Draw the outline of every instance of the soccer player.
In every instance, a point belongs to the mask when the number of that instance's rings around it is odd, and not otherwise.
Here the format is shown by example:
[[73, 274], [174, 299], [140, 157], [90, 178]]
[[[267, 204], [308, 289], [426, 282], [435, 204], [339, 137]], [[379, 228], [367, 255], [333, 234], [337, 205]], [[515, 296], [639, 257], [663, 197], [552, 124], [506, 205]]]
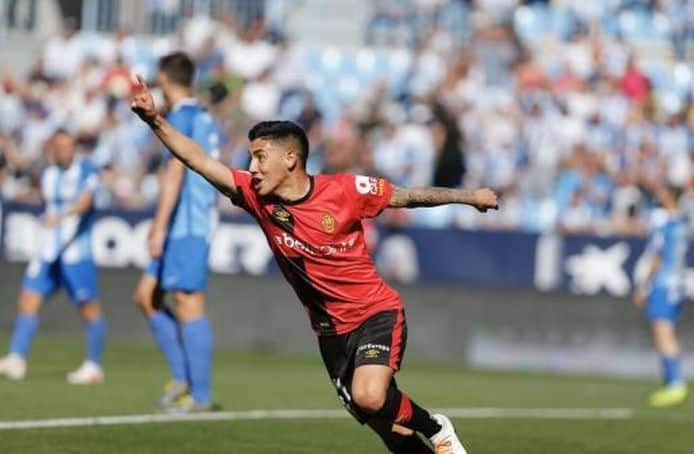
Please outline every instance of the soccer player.
[[662, 375], [664, 386], [650, 395], [649, 402], [654, 407], [665, 407], [680, 404], [686, 399], [688, 393], [681, 370], [680, 350], [676, 334], [676, 324], [680, 313], [682, 300], [684, 296], [684, 280], [685, 262], [688, 245], [688, 227], [683, 214], [679, 211], [678, 206], [681, 188], [672, 186], [663, 186], [655, 191], [656, 199], [664, 211], [655, 212], [644, 257], [647, 264], [647, 274], [643, 284], [637, 287], [634, 296], [634, 301], [638, 309], [644, 310], [651, 327], [653, 343], [660, 358]]
[[[205, 314], [204, 306], [208, 272], [209, 243], [216, 214], [214, 188], [195, 172], [188, 170], [177, 159], [171, 159], [167, 152], [164, 174], [160, 182], [160, 196], [148, 237], [148, 247], [152, 260], [143, 274], [135, 291], [134, 300], [147, 319], [156, 341], [170, 367], [171, 377], [166, 386], [164, 394], [157, 400], [157, 407], [164, 412], [189, 412], [209, 409], [211, 405], [210, 383], [213, 342], [210, 323]], [[198, 145], [211, 158], [218, 157], [218, 130], [212, 118], [191, 94], [195, 68], [190, 58], [181, 51], [161, 57], [156, 80], [163, 93], [170, 123]], [[171, 292], [176, 303], [173, 311], [163, 304], [164, 292]]]
[[132, 100], [132, 108], [181, 162], [210, 181], [218, 190], [251, 214], [262, 228], [281, 270], [303, 304], [318, 339], [321, 355], [340, 398], [347, 409], [359, 422], [367, 424], [379, 434], [389, 450], [399, 453], [423, 452], [428, 448], [416, 433], [422, 434], [438, 453], [466, 453], [449, 420], [443, 415], [432, 415], [399, 389], [394, 379], [403, 357], [407, 333], [403, 304], [398, 294], [384, 282], [377, 272], [365, 245], [362, 219], [376, 216], [387, 207], [421, 207], [452, 203], [470, 204], [482, 211], [498, 207], [494, 191], [483, 189], [474, 191], [436, 188], [407, 189], [396, 187], [384, 179], [351, 175], [307, 175], [305, 166], [308, 150], [308, 140], [303, 130], [292, 122], [260, 122], [249, 131], [251, 161], [249, 171], [230, 169], [201, 150], [197, 144], [179, 132], [157, 112], [146, 86], [140, 80], [142, 87]]
[[9, 348], [9, 354], [0, 360], [0, 374], [14, 380], [24, 379], [27, 370], [26, 359], [38, 326], [38, 313], [43, 301], [61, 286], [65, 288], [86, 323], [86, 359], [77, 370], [67, 375], [68, 382], [74, 384], [89, 384], [103, 382], [104, 374], [101, 365], [105, 331], [105, 323], [99, 303], [97, 285], [97, 270], [93, 259], [90, 245], [93, 209], [93, 194], [98, 184], [98, 174], [96, 168], [85, 159], [76, 156], [75, 138], [65, 130], [58, 130], [48, 142], [53, 163], [44, 170], [41, 179], [41, 192], [45, 202], [45, 211], [35, 256], [28, 265], [18, 300], [18, 312]]

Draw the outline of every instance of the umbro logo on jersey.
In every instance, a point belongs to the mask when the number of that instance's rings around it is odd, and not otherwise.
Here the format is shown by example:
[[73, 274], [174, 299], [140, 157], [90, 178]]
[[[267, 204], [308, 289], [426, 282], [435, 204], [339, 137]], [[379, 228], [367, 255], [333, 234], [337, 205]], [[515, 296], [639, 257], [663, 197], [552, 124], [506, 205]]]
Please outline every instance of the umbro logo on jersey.
[[281, 205], [274, 205], [272, 210], [271, 217], [274, 221], [282, 227], [293, 231], [294, 225], [294, 220], [292, 214]]
[[330, 234], [335, 232], [337, 223], [334, 217], [329, 213], [324, 213], [321, 218], [321, 224], [323, 231]]
[[277, 205], [275, 205], [273, 209], [272, 216], [277, 220], [284, 223], [288, 222], [291, 218], [291, 213], [290, 213], [285, 209], [281, 206]]

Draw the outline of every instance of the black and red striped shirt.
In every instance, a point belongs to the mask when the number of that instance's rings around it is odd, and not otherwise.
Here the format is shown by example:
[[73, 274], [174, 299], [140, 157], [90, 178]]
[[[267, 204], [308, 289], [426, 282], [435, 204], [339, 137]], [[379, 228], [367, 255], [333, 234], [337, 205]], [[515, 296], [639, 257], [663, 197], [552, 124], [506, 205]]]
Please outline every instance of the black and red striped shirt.
[[280, 201], [272, 197], [261, 197], [254, 191], [250, 173], [231, 169], [238, 194], [231, 200], [250, 213], [258, 222], [265, 235], [282, 272], [297, 294], [310, 318], [312, 327], [318, 335], [344, 334], [358, 328], [364, 321], [378, 312], [402, 308], [402, 302], [397, 292], [387, 285], [377, 271], [366, 245], [361, 220], [377, 216], [389, 203], [393, 189], [392, 184], [385, 179], [347, 174], [312, 176], [310, 192], [301, 200], [289, 203]]

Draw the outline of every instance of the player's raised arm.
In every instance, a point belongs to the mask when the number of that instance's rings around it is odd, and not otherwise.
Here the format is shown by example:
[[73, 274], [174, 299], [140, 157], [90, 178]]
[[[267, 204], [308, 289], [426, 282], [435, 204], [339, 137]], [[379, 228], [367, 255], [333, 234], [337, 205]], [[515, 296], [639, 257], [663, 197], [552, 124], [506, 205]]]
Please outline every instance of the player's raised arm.
[[464, 204], [473, 206], [483, 213], [490, 209], [498, 209], [498, 199], [497, 195], [493, 190], [486, 188], [470, 190], [449, 188], [434, 187], [412, 188], [404, 188], [395, 186], [390, 200], [389, 207], [396, 208], [432, 207], [447, 204]]
[[139, 75], [137, 79], [140, 88], [131, 100], [131, 108], [144, 122], [148, 124], [159, 139], [170, 151], [178, 159], [186, 166], [202, 176], [221, 192], [229, 197], [233, 196], [236, 190], [232, 174], [224, 164], [205, 153], [196, 142], [177, 130], [161, 115], [156, 110], [152, 96], [144, 80]]

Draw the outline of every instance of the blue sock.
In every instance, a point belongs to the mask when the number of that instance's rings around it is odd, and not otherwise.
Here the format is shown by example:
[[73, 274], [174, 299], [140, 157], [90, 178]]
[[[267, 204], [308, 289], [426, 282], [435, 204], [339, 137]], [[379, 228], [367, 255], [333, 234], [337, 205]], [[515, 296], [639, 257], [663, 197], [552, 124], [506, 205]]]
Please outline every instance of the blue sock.
[[212, 359], [213, 345], [211, 328], [209, 320], [205, 317], [191, 321], [182, 324], [182, 334], [185, 353], [189, 371], [191, 393], [196, 403], [201, 404], [206, 404], [210, 402], [211, 363]]
[[93, 320], [87, 321], [86, 334], [87, 359], [97, 364], [101, 365], [106, 327], [105, 318], [101, 316]]
[[681, 361], [679, 356], [669, 357], [661, 354], [661, 364], [664, 382], [667, 385], [681, 384], [683, 382], [681, 372]]
[[31, 344], [35, 336], [38, 325], [38, 316], [35, 314], [18, 314], [15, 321], [14, 329], [10, 344], [10, 353], [17, 354], [26, 359]]
[[157, 343], [165, 358], [169, 365], [172, 378], [181, 382], [186, 382], [185, 358], [178, 332], [178, 324], [173, 315], [165, 311], [159, 310], [152, 315], [149, 320], [150, 326]]

